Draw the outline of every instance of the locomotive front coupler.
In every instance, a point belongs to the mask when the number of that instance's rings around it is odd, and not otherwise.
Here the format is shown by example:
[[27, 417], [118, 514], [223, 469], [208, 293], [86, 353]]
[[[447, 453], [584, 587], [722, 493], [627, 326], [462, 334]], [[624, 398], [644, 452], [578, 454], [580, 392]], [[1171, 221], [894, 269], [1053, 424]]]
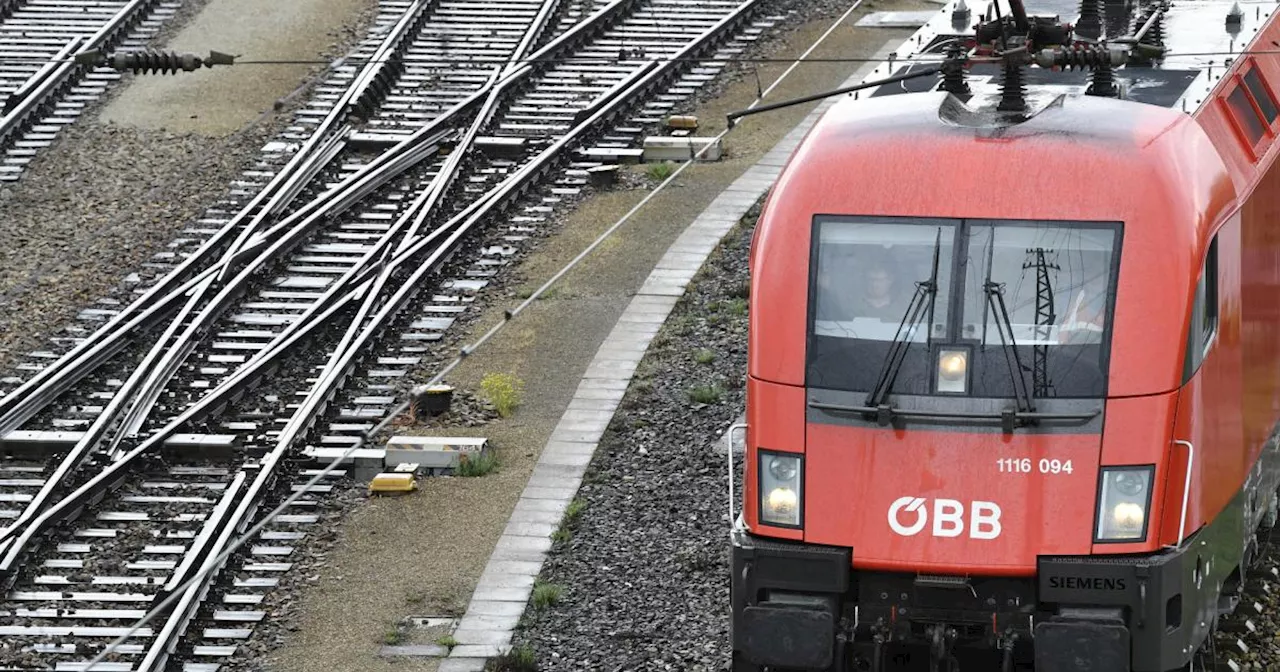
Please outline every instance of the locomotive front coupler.
[[946, 672], [960, 672], [951, 651], [957, 639], [957, 630], [944, 623], [939, 623], [927, 626], [925, 632], [930, 641], [930, 672], [944, 672], [942, 665], [946, 663]]
[[1003, 654], [1001, 672], [1014, 672], [1014, 664], [1013, 657], [1014, 651], [1019, 635], [1017, 632], [1010, 629], [999, 639], [999, 646]]
[[871, 667], [871, 672], [886, 672], [885, 651], [886, 646], [892, 639], [892, 630], [881, 618], [871, 627], [872, 631], [872, 641], [873, 645]]

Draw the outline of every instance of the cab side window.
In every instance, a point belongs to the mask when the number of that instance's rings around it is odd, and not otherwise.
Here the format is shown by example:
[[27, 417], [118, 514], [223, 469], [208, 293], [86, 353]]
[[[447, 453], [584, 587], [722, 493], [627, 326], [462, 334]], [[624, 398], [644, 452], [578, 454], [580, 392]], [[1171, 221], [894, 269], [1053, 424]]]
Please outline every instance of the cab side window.
[[1187, 381], [1198, 369], [1208, 351], [1214, 342], [1218, 325], [1218, 252], [1216, 236], [1210, 243], [1196, 288], [1189, 328], [1184, 366], [1183, 382]]

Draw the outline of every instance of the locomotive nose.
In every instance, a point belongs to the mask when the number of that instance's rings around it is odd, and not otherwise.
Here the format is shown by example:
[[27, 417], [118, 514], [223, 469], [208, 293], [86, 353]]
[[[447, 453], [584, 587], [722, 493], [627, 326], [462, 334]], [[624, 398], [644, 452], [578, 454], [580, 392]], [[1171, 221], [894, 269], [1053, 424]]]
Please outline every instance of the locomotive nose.
[[[1097, 496], [1101, 434], [1021, 433], [1011, 435], [865, 428], [811, 422], [806, 429], [806, 511], [856, 511], [859, 515], [813, 515], [805, 523], [805, 542], [851, 547], [854, 568], [888, 571], [928, 571], [942, 574], [1030, 576], [1035, 573], [1038, 555], [1088, 554], [1094, 537], [1094, 503]], [[1125, 516], [1142, 515], [1125, 510]]]

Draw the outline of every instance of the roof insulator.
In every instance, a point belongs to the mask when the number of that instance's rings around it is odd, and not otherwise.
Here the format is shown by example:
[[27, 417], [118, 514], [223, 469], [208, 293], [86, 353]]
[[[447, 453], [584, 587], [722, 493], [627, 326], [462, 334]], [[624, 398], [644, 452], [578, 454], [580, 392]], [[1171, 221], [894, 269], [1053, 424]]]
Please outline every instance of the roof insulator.
[[953, 27], [958, 31], [966, 27], [971, 15], [971, 11], [964, 0], [957, 0], [956, 4], [951, 16]]
[[1022, 61], [1017, 54], [1009, 54], [1004, 57], [1003, 75], [1000, 92], [1001, 96], [996, 109], [1000, 112], [1026, 113], [1026, 85]]
[[1119, 89], [1116, 85], [1110, 60], [1103, 58], [1092, 71], [1091, 81], [1085, 92], [1088, 96], [1111, 97], [1119, 98]]
[[947, 49], [946, 57], [941, 70], [942, 80], [938, 89], [966, 99], [971, 95], [971, 91], [966, 80], [964, 64], [964, 49], [957, 43], [952, 45]]
[[1228, 32], [1232, 32], [1233, 35], [1238, 33], [1242, 26], [1243, 12], [1237, 1], [1235, 2], [1229, 11], [1226, 18], [1226, 24]]
[[1102, 0], [1080, 0], [1080, 8], [1074, 31], [1079, 36], [1096, 39], [1101, 36], [1103, 23], [1104, 7]]

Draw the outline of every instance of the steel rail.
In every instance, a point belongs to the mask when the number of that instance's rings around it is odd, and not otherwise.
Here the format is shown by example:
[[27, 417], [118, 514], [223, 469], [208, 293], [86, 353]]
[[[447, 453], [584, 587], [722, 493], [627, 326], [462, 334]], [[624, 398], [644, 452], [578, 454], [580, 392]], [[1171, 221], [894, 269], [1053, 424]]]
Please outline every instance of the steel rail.
[[[430, 136], [451, 117], [462, 114], [482, 101], [484, 94], [481, 90], [453, 107], [439, 119], [403, 141], [334, 188], [326, 192], [265, 231], [259, 232], [242, 246], [179, 287], [165, 292], [157, 286], [75, 347], [0, 401], [0, 437], [26, 422], [59, 395], [65, 392], [128, 344], [127, 337], [145, 325], [150, 325], [176, 307], [179, 300], [209, 274], [224, 274], [227, 267], [239, 269], [288, 231], [296, 235], [310, 231], [297, 229], [300, 221], [311, 227], [327, 218], [335, 216], [423, 159], [421, 143], [436, 143], [440, 138]], [[228, 233], [235, 228], [228, 224], [219, 234]], [[165, 280], [178, 281], [171, 273]], [[428, 146], [428, 154], [433, 153], [435, 148]], [[134, 317], [124, 324], [126, 316]], [[150, 306], [142, 303], [149, 298]]]
[[[195, 268], [208, 262], [211, 256], [224, 245], [234, 231], [242, 230], [226, 254], [233, 257], [258, 230], [265, 218], [280, 213], [340, 150], [348, 129], [338, 127], [346, 115], [346, 103], [353, 93], [349, 86], [343, 97], [336, 102], [331, 111], [283, 168], [244, 207], [176, 268], [161, 279], [140, 297], [64, 355], [51, 363], [30, 379], [0, 400], [0, 437], [24, 423], [54, 398], [119, 351], [120, 347], [99, 353], [92, 359], [86, 356], [101, 341], [122, 329], [133, 330], [165, 315], [149, 310], [165, 299], [164, 306], [175, 307], [173, 292], [188, 293], [191, 282], [176, 289], [172, 287]], [[67, 369], [89, 366], [78, 377], [62, 378], [58, 375]], [[14, 414], [13, 407], [29, 399], [36, 394], [35, 407], [28, 405], [26, 411]], [[227, 265], [218, 270], [218, 282], [225, 281]], [[130, 318], [145, 312], [148, 320], [127, 322]], [[50, 378], [54, 379], [47, 388], [37, 388]], [[366, 71], [377, 65], [366, 64]]]
[[[258, 474], [223, 529], [218, 550], [229, 545], [232, 531], [243, 531], [250, 523], [264, 493], [275, 478], [275, 468], [322, 413], [322, 405], [329, 402], [353, 367], [357, 356], [420, 288], [420, 280], [428, 273], [436, 271], [452, 248], [471, 227], [482, 219], [516, 188], [538, 172], [542, 165], [551, 161], [578, 135], [597, 122], [619, 99], [620, 92], [610, 92], [596, 102], [599, 112], [521, 169], [433, 234], [438, 236], [451, 229], [456, 230], [447, 243], [434, 251], [430, 260], [418, 266], [409, 280], [397, 284], [398, 289], [366, 326], [365, 320], [382, 297], [382, 292], [400, 265], [411, 260], [407, 257], [389, 263], [390, 246], [383, 246], [380, 262], [367, 268], [379, 268], [378, 277], [365, 281], [347, 296], [348, 301], [361, 292], [365, 298], [312, 389], [282, 431], [274, 449], [260, 460]], [[220, 554], [205, 562], [199, 575], [193, 578], [161, 630], [163, 639], [155, 641], [138, 672], [148, 672], [163, 664], [176, 646], [173, 642], [193, 617], [199, 594], [208, 590], [211, 581], [230, 555]], [[638, 80], [657, 63], [650, 60], [631, 76]], [[98, 655], [103, 658], [118, 644], [113, 642]], [[146, 447], [144, 443], [133, 452], [140, 455]], [[308, 327], [314, 328], [319, 322], [314, 320]], [[153, 435], [147, 443], [157, 441]], [[273, 356], [283, 353], [281, 348]]]
[[[470, 228], [481, 220], [525, 182], [539, 173], [582, 133], [615, 113], [621, 101], [628, 100], [651, 87], [664, 76], [666, 67], [654, 69], [655, 61], [650, 61], [631, 76], [638, 81], [608, 101], [599, 101], [598, 110], [564, 137], [502, 183], [474, 206], [474, 211], [459, 215], [424, 239], [433, 238], [452, 228], [452, 235], [432, 252], [430, 259], [416, 265], [412, 275], [398, 285], [397, 291], [354, 340], [351, 335], [360, 327], [361, 319], [379, 298], [379, 288], [385, 286], [398, 265], [412, 261], [412, 255], [399, 255], [380, 270], [379, 278], [366, 281], [360, 289], [372, 286], [372, 291], [342, 340], [346, 347], [338, 347], [301, 407], [294, 414], [279, 439], [275, 450], [262, 463], [273, 467], [316, 420], [321, 403], [328, 403], [352, 367], [353, 360], [410, 299], [420, 290], [426, 274], [432, 273], [447, 259]], [[188, 580], [189, 590], [207, 590], [210, 575], [240, 547], [320, 477], [316, 476], [299, 493], [292, 495], [211, 561], [207, 561], [201, 574]], [[170, 596], [127, 632], [108, 645], [89, 665], [102, 659], [165, 608]], [[753, 8], [757, 0], [752, 0], [711, 29], [691, 47], [695, 49]], [[267, 482], [271, 476], [265, 467], [258, 478]], [[339, 458], [324, 471], [330, 471], [343, 458]], [[242, 508], [251, 503], [247, 496], [242, 503]]]
[[[32, 112], [46, 103], [51, 93], [61, 87], [70, 77], [72, 72], [83, 70], [89, 67], [75, 63], [74, 58], [61, 61], [58, 67], [50, 69], [42, 68], [30, 79], [39, 83], [31, 87], [15, 106], [6, 101], [5, 108], [7, 112], [0, 119], [0, 143], [7, 143], [12, 135], [20, 130]], [[144, 11], [149, 11], [161, 0], [131, 0], [118, 11], [113, 17], [88, 39], [75, 41], [78, 45], [73, 54], [79, 55], [90, 51], [110, 49], [132, 25], [137, 22]]]
[[[593, 114], [469, 208], [415, 244], [413, 250], [420, 250], [430, 240], [452, 229], [447, 240], [433, 250], [429, 259], [415, 265], [411, 276], [395, 284], [398, 288], [368, 325], [361, 327], [362, 319], [379, 299], [380, 289], [385, 287], [398, 266], [412, 261], [413, 253], [399, 254], [388, 263], [384, 257], [378, 264], [379, 277], [365, 281], [347, 299], [366, 289], [370, 289], [369, 295], [301, 407], [294, 414], [278, 440], [276, 449], [262, 461], [263, 468], [255, 482], [268, 483], [279, 460], [317, 419], [321, 411], [321, 404], [329, 402], [354, 363], [354, 359], [421, 288], [426, 274], [434, 272], [450, 257], [463, 237], [494, 208], [544, 170], [579, 136], [600, 122], [616, 115], [621, 102], [635, 99], [670, 74], [671, 63], [655, 68], [657, 61], [648, 61], [627, 80], [635, 82], [615, 95], [602, 95]], [[228, 538], [226, 547], [217, 558], [207, 561], [201, 573], [187, 581], [188, 589], [183, 598], [186, 604], [193, 591], [205, 591], [210, 584], [209, 577], [242, 545], [254, 536], [277, 514], [341, 461], [341, 456], [233, 543]], [[749, 0], [680, 53], [696, 51], [725, 28], [748, 14], [759, 0]], [[171, 595], [124, 634], [112, 642], [89, 663], [90, 668], [145, 625], [176, 597]], [[241, 503], [241, 509], [257, 508], [258, 502], [247, 496]]]
[[[143, 360], [142, 365], [135, 370], [112, 398], [103, 412], [51, 473], [41, 488], [18, 516], [0, 534], [0, 554], [8, 547], [12, 533], [39, 511], [58, 488], [93, 450], [115, 423], [117, 414], [129, 401], [141, 383], [148, 369], [148, 363], [159, 355], [153, 351]], [[179, 318], [170, 325], [166, 335], [174, 333], [185, 315], [194, 310], [199, 293], [197, 288], [179, 314]], [[213, 280], [210, 276], [202, 280], [205, 286]]]
[[[349, 103], [364, 95], [365, 85], [383, 65], [374, 60], [356, 77], [282, 173], [288, 176], [286, 180], [274, 180], [267, 188], [273, 195], [244, 228], [224, 257], [232, 260], [269, 217], [284, 209], [311, 180], [342, 151], [349, 128], [343, 124], [350, 111]], [[202, 334], [223, 312], [204, 310], [194, 319], [176, 342], [170, 344], [168, 339], [160, 339], [152, 348], [163, 353], [163, 359], [129, 410], [120, 431], [114, 437], [108, 449], [113, 450], [125, 436], [137, 435], [159, 396], [185, 360], [195, 348]], [[400, 48], [408, 30], [421, 24], [425, 2], [415, 0], [397, 23], [397, 27], [382, 39], [376, 54], [385, 54], [386, 50]], [[224, 282], [233, 265], [223, 265], [216, 282]], [[200, 301], [213, 286], [207, 283], [196, 296]]]
[[[252, 276], [252, 271], [294, 245], [326, 218], [335, 216], [386, 182], [423, 160], [421, 141], [438, 139], [439, 127], [480, 102], [487, 94], [487, 88], [482, 88], [369, 164], [358, 173], [248, 242], [234, 257], [244, 258], [274, 238], [275, 242], [244, 268], [236, 279], [206, 306], [205, 311], [221, 311], [233, 298], [229, 289]], [[168, 439], [182, 424], [198, 419], [202, 413], [234, 392], [242, 391], [241, 386], [267, 362], [273, 361], [302, 335], [315, 328], [317, 321], [333, 314], [335, 308], [350, 299], [350, 294], [335, 305], [332, 299], [314, 304], [312, 308], [220, 384], [141, 445], [149, 446], [158, 435]], [[639, 0], [616, 0], [538, 51], [534, 58], [544, 58], [612, 18], [624, 4]], [[19, 526], [13, 525], [0, 539], [19, 535], [0, 561], [0, 574], [6, 574], [16, 560], [16, 555], [48, 517], [42, 514], [19, 533]], [[116, 468], [137, 453], [138, 448], [120, 457], [109, 467], [92, 478], [68, 497], [73, 497], [87, 487], [102, 483], [99, 479], [114, 474]], [[526, 64], [503, 79], [518, 79], [533, 71], [534, 67]], [[224, 258], [220, 264], [206, 270], [207, 275], [234, 261]], [[91, 371], [80, 367], [71, 372], [82, 378]], [[62, 510], [60, 502], [45, 510], [46, 515]], [[334, 283], [340, 289], [326, 293], [326, 297], [335, 297], [344, 286]], [[276, 238], [278, 232], [291, 226], [290, 232]], [[118, 341], [123, 334], [112, 334]], [[425, 137], [436, 132], [436, 137]]]
[[340, 301], [336, 302], [321, 316], [294, 332], [291, 339], [271, 353], [239, 369], [212, 392], [197, 401], [169, 423], [53, 505], [43, 511], [19, 531], [0, 561], [0, 576], [12, 577], [22, 565], [21, 551], [35, 534], [42, 532], [56, 521], [78, 516], [85, 508], [98, 500], [127, 477], [127, 471], [135, 459], [160, 446], [188, 422], [206, 413], [231, 403], [232, 398], [253, 386], [281, 356], [293, 350], [349, 302], [360, 297], [364, 287], [352, 291]]
[[[291, 448], [294, 441], [309, 429], [319, 416], [317, 409], [322, 402], [330, 400], [350, 370], [353, 360], [368, 343], [422, 287], [427, 274], [437, 272], [466, 234], [539, 174], [543, 172], [583, 135], [616, 112], [622, 102], [634, 99], [669, 74], [673, 64], [658, 66], [658, 61], [652, 60], [643, 64], [619, 85], [604, 93], [585, 110], [591, 115], [458, 215], [417, 242], [411, 250], [366, 267], [367, 271], [378, 270], [378, 277], [360, 281], [362, 289], [372, 283], [373, 288], [313, 388], [281, 434], [271, 455], [282, 456]], [[681, 51], [682, 55], [698, 49], [754, 8], [756, 0], [751, 0], [708, 29], [700, 38]], [[412, 265], [414, 270], [408, 278], [396, 283], [397, 289], [366, 328], [359, 324], [380, 298], [381, 290], [389, 281], [393, 273], [404, 265]], [[447, 233], [448, 237], [422, 262], [414, 262], [414, 252], [423, 250], [433, 241]]]
[[[460, 145], [410, 209], [380, 239], [379, 243], [362, 257], [356, 268], [375, 266], [383, 269], [369, 291], [317, 383], [284, 429], [275, 449], [259, 462], [258, 474], [233, 516], [227, 522], [218, 549], [229, 543], [232, 531], [241, 532], [252, 521], [262, 497], [275, 479], [274, 468], [293, 446], [295, 439], [309, 429], [318, 415], [318, 406], [331, 400], [337, 385], [349, 372], [352, 360], [364, 346], [352, 346], [352, 341], [358, 337], [368, 314], [376, 305], [395, 267], [383, 267], [392, 250], [390, 244], [410, 220], [420, 221], [435, 202], [435, 198], [445, 190], [458, 165], [457, 160], [471, 144], [480, 126], [487, 122], [497, 102], [515, 78], [493, 88], [484, 108]], [[225, 562], [214, 559], [202, 567], [202, 581], [192, 583], [173, 610], [138, 670], [144, 672], [163, 667], [200, 604], [199, 596], [206, 592]], [[527, 35], [539, 33], [558, 0], [547, 0]], [[346, 284], [349, 274], [334, 284], [329, 292], [334, 292]], [[186, 578], [184, 571], [180, 577], [177, 573], [166, 588], [167, 593], [175, 581]], [[500, 73], [495, 71], [489, 83], [493, 83]], [[512, 58], [520, 58], [524, 53], [518, 50]], [[375, 255], [381, 258], [373, 264]], [[415, 209], [423, 214], [415, 216]], [[303, 316], [295, 324], [308, 318]]]
[[5, 99], [3, 107], [3, 115], [10, 115], [19, 104], [29, 99], [50, 77], [53, 72], [61, 68], [72, 66], [71, 57], [84, 38], [79, 35], [71, 38], [65, 46], [57, 52], [51, 60], [43, 65], [17, 89]]
[[[682, 61], [704, 47], [728, 26], [734, 24], [755, 8], [756, 0], [749, 0], [710, 28], [671, 58], [662, 61], [652, 60], [645, 63], [628, 80], [624, 80], [581, 113], [591, 115], [544, 151], [539, 157], [490, 191], [489, 199], [504, 198], [514, 190], [525, 186], [533, 172], [543, 172], [549, 168], [549, 160], [557, 156], [560, 150], [595, 124], [618, 113], [616, 102], [620, 100], [639, 99], [650, 89], [658, 85], [678, 69]], [[398, 253], [392, 263], [402, 263], [425, 250], [441, 234], [438, 230], [419, 238]], [[453, 233], [443, 245], [448, 246], [466, 233], [476, 221], [469, 221], [457, 232]], [[463, 216], [460, 215], [440, 229], [448, 229]], [[411, 279], [405, 282], [411, 286], [415, 280]], [[420, 278], [420, 273], [415, 273], [414, 278]], [[611, 100], [615, 104], [605, 104]]]
[[[137, 330], [156, 321], [181, 305], [184, 296], [215, 272], [216, 268], [210, 268], [160, 297], [155, 297], [149, 306], [139, 306], [139, 310], [128, 315], [129, 321], [121, 320], [117, 329], [95, 331], [101, 338], [88, 337], [69, 352], [5, 397], [0, 399], [0, 438], [23, 424], [77, 382], [128, 345], [130, 336]], [[122, 313], [118, 318], [127, 317]]]
[[[621, 102], [644, 91], [662, 79], [670, 65], [655, 69], [656, 62], [650, 61], [639, 68], [622, 84], [601, 95], [593, 106], [597, 110], [588, 118], [458, 217], [451, 220], [456, 226], [445, 226], [422, 238], [405, 253], [386, 265], [387, 248], [377, 266], [381, 269], [379, 277], [364, 284], [330, 309], [325, 317], [333, 316], [340, 306], [368, 290], [368, 295], [360, 310], [303, 407], [296, 412], [275, 451], [263, 461], [255, 485], [267, 486], [273, 478], [274, 466], [291, 447], [293, 442], [317, 420], [317, 408], [330, 400], [339, 381], [349, 373], [351, 364], [368, 340], [381, 332], [381, 325], [391, 317], [420, 289], [419, 282], [427, 272], [434, 272], [475, 224], [481, 221], [495, 207], [548, 168], [562, 150], [597, 123], [615, 113]], [[417, 266], [410, 280], [399, 284], [399, 289], [368, 327], [362, 326], [364, 319], [379, 299], [381, 292], [400, 263], [406, 262], [428, 242], [453, 228], [448, 240], [432, 251], [431, 260]], [[181, 623], [169, 630], [175, 619], [171, 618], [165, 628], [171, 632], [180, 631], [191, 616], [197, 597], [209, 588], [208, 576], [230, 556], [222, 554], [203, 565], [199, 582], [194, 578], [189, 582], [192, 587], [181, 598], [187, 607], [176, 609], [174, 614]], [[110, 472], [115, 471], [123, 478], [123, 464], [164, 440], [166, 431], [162, 430], [93, 480], [110, 486]], [[699, 39], [682, 51], [682, 55], [698, 48], [755, 5], [752, 0], [711, 28]], [[43, 516], [23, 533], [25, 541], [60, 509], [66, 511], [75, 505], [76, 494], [83, 496], [92, 489], [88, 483]], [[249, 368], [259, 370], [289, 348], [279, 348], [233, 375], [243, 381]], [[258, 497], [246, 495], [237, 510], [244, 513], [242, 525], [249, 522], [249, 510], [258, 508]], [[173, 636], [157, 638], [147, 660], [157, 651], [170, 652]], [[325, 320], [319, 318], [294, 334], [299, 337], [315, 328]], [[4, 558], [4, 568], [10, 566], [21, 542]], [[212, 406], [215, 394], [197, 401], [197, 406]], [[227, 525], [219, 540], [228, 540], [232, 525]], [[175, 420], [166, 429], [174, 428], [183, 421]], [[230, 386], [220, 385], [223, 395]], [[101, 654], [100, 658], [113, 648], [114, 644]]]
[[[434, 179], [430, 189], [424, 192], [422, 201], [415, 204], [416, 215], [396, 251], [401, 252], [416, 235], [455, 180], [463, 159], [474, 144], [475, 139], [492, 118], [508, 88], [534, 72], [536, 68], [520, 65], [528, 50], [545, 26], [558, 2], [545, 2], [521, 42], [509, 57], [500, 73], [503, 81], [495, 85], [471, 124]], [[604, 23], [612, 20], [621, 7], [636, 0], [616, 0], [602, 10], [579, 25], [585, 26], [594, 25], [597, 21]], [[569, 42], [555, 43], [562, 47]], [[567, 35], [578, 35], [573, 30]], [[543, 48], [539, 54], [549, 51]], [[582, 28], [583, 33], [590, 28]]]
[[[194, 327], [202, 324], [201, 318], [206, 315], [210, 320], [227, 307], [239, 292], [244, 290], [240, 283], [248, 283], [257, 269], [272, 259], [282, 248], [287, 251], [308, 232], [323, 221], [332, 213], [339, 212], [357, 199], [342, 200], [336, 199], [326, 202], [326, 206], [317, 206], [311, 209], [319, 211], [307, 217], [300, 216], [307, 212], [307, 208], [284, 220], [267, 232], [263, 232], [264, 237], [247, 245], [241, 250], [223, 259], [221, 264], [206, 270], [200, 277], [212, 276], [224, 264], [230, 264], [232, 256], [245, 256], [246, 252], [255, 251], [270, 240], [266, 235], [293, 223], [295, 219], [302, 219], [290, 232], [271, 245], [255, 259], [229, 284], [222, 290], [188, 326], [186, 335], [189, 336], [195, 332]], [[81, 366], [70, 370], [59, 381], [59, 385], [66, 389], [91, 372], [93, 368]], [[375, 184], [369, 180], [359, 180], [353, 179], [343, 183], [348, 185], [347, 192], [372, 191], [383, 182]], [[278, 344], [292, 343], [295, 335], [304, 331], [307, 327], [299, 321], [272, 342]], [[22, 528], [16, 523], [8, 528], [4, 533], [0, 533], [0, 550], [17, 531]], [[47, 493], [44, 497], [35, 498], [27, 505], [26, 510], [37, 510], [46, 507], [49, 496]], [[119, 331], [111, 336], [118, 342], [118, 347], [123, 347], [126, 332]], [[29, 536], [25, 532], [18, 536], [18, 546]], [[26, 408], [29, 417], [39, 411], [39, 408]], [[6, 420], [0, 420], [0, 431], [5, 431], [5, 424]], [[238, 380], [234, 375], [223, 382], [227, 383]], [[107, 358], [103, 357], [94, 363], [99, 365]], [[4, 572], [3, 563], [0, 563], [0, 573]], [[205, 291], [213, 283], [204, 284]], [[255, 359], [261, 359], [264, 353], [260, 353]], [[187, 418], [187, 412], [178, 417]], [[83, 460], [83, 454], [79, 454], [78, 459]], [[197, 408], [198, 403], [187, 410]], [[250, 359], [245, 368], [254, 361]], [[16, 550], [16, 546], [10, 548], [10, 551]], [[68, 465], [65, 459], [62, 466]], [[163, 340], [157, 347], [164, 345]], [[318, 198], [313, 203], [320, 203]], [[221, 385], [216, 389], [224, 389]], [[152, 350], [153, 355], [157, 349]], [[386, 181], [392, 178], [386, 177]]]
[[[196, 254], [109, 322], [0, 401], [0, 437], [25, 423], [59, 395], [65, 392], [128, 344], [127, 338], [139, 329], [151, 326], [178, 305], [179, 300], [209, 274], [225, 275], [225, 268], [239, 268], [301, 219], [314, 223], [337, 214], [413, 165], [395, 164], [384, 175], [379, 172], [396, 158], [385, 154], [336, 187], [308, 203], [269, 229], [259, 232], [244, 244], [175, 289], [168, 286], [179, 282], [178, 272], [197, 263]], [[386, 154], [410, 152], [412, 162], [414, 147], [424, 134], [415, 134]], [[453, 114], [460, 113], [482, 101], [482, 94], [475, 94], [449, 110]], [[224, 238], [236, 228], [231, 221], [215, 236]], [[211, 240], [200, 251], [211, 255], [215, 246]]]
[[[126, 337], [140, 329], [150, 326], [176, 308], [185, 294], [198, 284], [199, 279], [212, 270], [224, 278], [224, 267], [237, 264], [281, 231], [288, 221], [281, 222], [267, 231], [258, 233], [224, 259], [177, 287], [183, 276], [207, 260], [271, 192], [288, 188], [290, 169], [306, 160], [301, 149], [277, 177], [230, 221], [177, 268], [162, 278], [141, 296], [59, 358], [53, 361], [9, 394], [0, 398], [0, 438], [25, 423], [49, 403], [106, 362], [128, 343]], [[327, 200], [354, 188], [357, 183], [374, 175], [391, 161], [423, 140], [441, 124], [435, 123], [467, 112], [482, 101], [487, 91], [482, 88], [442, 114], [434, 123], [412, 134], [336, 187], [303, 206], [294, 216], [317, 214]], [[614, 0], [531, 55], [528, 60], [538, 61], [546, 58], [610, 19], [634, 0]], [[524, 76], [535, 66], [526, 63], [499, 78], [499, 82]], [[394, 178], [397, 172], [378, 178], [384, 182]]]
[[[497, 98], [508, 88], [541, 68], [533, 65], [523, 65], [502, 75], [496, 73], [487, 83], [465, 100], [449, 110], [415, 133], [412, 138], [428, 138], [428, 150], [441, 140], [444, 133], [448, 133], [450, 124], [486, 97], [479, 117], [484, 117]], [[375, 247], [366, 253], [358, 263], [332, 283], [321, 296], [288, 327], [245, 363], [250, 363], [284, 342], [290, 335], [324, 309], [351, 284], [351, 280], [375, 256], [379, 255], [387, 240], [385, 235]], [[478, 131], [478, 124], [472, 124], [469, 134], [463, 138], [443, 168], [405, 213], [418, 212], [414, 224], [418, 225], [429, 213], [436, 201], [446, 190], [455, 168]], [[534, 58], [542, 58], [559, 50], [568, 48], [575, 40], [582, 39], [589, 31], [601, 29], [626, 6], [640, 0], [615, 0], [534, 54]], [[294, 240], [306, 235], [322, 221], [318, 218], [306, 219], [259, 256], [258, 261], [266, 264]], [[373, 190], [361, 191], [354, 200], [349, 194], [337, 195], [340, 190], [336, 189], [321, 196], [319, 200], [331, 200], [346, 204], [341, 208], [324, 211], [324, 217], [333, 217]], [[420, 153], [409, 157], [415, 164], [428, 157]], [[412, 167], [396, 164], [386, 170], [407, 170]], [[546, 21], [552, 12], [544, 11], [539, 13], [542, 21]], [[289, 220], [284, 220], [264, 236], [288, 224]], [[240, 272], [245, 278], [253, 265]], [[511, 61], [523, 55], [517, 51]], [[396, 228], [406, 220], [403, 214]], [[536, 22], [530, 29], [538, 29]], [[407, 140], [396, 147], [403, 147]], [[394, 175], [386, 175], [388, 181]]]
[[[370, 61], [366, 63], [320, 123], [308, 142], [299, 152], [304, 152], [315, 147], [313, 143], [338, 128], [319, 151], [308, 153], [307, 162], [287, 184], [277, 191], [265, 207], [241, 232], [229, 253], [233, 255], [255, 236], [267, 217], [279, 214], [314, 177], [325, 166], [344, 149], [351, 129], [345, 122], [355, 107], [353, 102], [364, 98], [369, 84], [385, 66], [378, 57], [390, 51], [398, 51], [409, 29], [416, 30], [424, 19], [428, 3], [423, 0], [414, 0], [391, 31], [383, 38]], [[219, 282], [224, 281], [230, 267], [219, 273]]]
[[[95, 450], [122, 413], [125, 417], [108, 444], [109, 451], [114, 451], [124, 437], [136, 434], [168, 382], [197, 344], [196, 336], [212, 318], [194, 320], [176, 342], [172, 342], [178, 325], [184, 321], [213, 285], [213, 278], [205, 278], [183, 295], [191, 294], [186, 307], [153, 346], [124, 388], [118, 391], [91, 428], [63, 458], [19, 516], [0, 533], [0, 554], [9, 546], [13, 532], [44, 507], [65, 479]], [[345, 115], [345, 101], [353, 94], [349, 89], [345, 98], [339, 101], [317, 130], [276, 177], [221, 230], [222, 235], [202, 246], [202, 251], [211, 250], [268, 197], [274, 195], [242, 231], [248, 235], [269, 216], [285, 205], [340, 151], [342, 144], [329, 135]], [[103, 351], [93, 366], [80, 368], [78, 376], [63, 376], [56, 394], [48, 388], [35, 400], [42, 403], [28, 405], [25, 413], [15, 417], [11, 414], [0, 422], [0, 436], [24, 422], [127, 344], [123, 338], [118, 338], [116, 347]], [[243, 234], [228, 252], [225, 261], [235, 256], [247, 236]], [[149, 369], [151, 374], [139, 389], [138, 383]], [[175, 270], [189, 269], [189, 263]], [[158, 360], [160, 365], [154, 370], [150, 370]], [[222, 265], [223, 273], [231, 265]], [[345, 134], [345, 127], [338, 138]]]
[[367, 114], [380, 103], [387, 90], [386, 82], [390, 77], [389, 73], [393, 72], [400, 64], [404, 52], [407, 47], [406, 36], [417, 33], [427, 15], [425, 10], [433, 4], [423, 0], [414, 0], [397, 23], [370, 58], [361, 72], [353, 82], [349, 90], [351, 95], [341, 103], [344, 114]]
[[[155, 601], [159, 602], [173, 594], [186, 578], [204, 569], [204, 562], [217, 556], [217, 550], [223, 547], [225, 537], [236, 529], [230, 522], [235, 518], [231, 508], [234, 503], [246, 501], [242, 495], [247, 477], [246, 471], [240, 470], [236, 475], [183, 558], [181, 565], [176, 569], [157, 596]], [[176, 651], [180, 637], [190, 620], [189, 616], [185, 618], [171, 618], [160, 628], [135, 672], [150, 672], [164, 669], [169, 657]], [[194, 613], [189, 605], [198, 604], [210, 586], [211, 581], [198, 584], [201, 589], [184, 591], [183, 597], [175, 609], [175, 613]], [[202, 563], [197, 569], [196, 562]]]
[[507, 66], [503, 71], [504, 76], [512, 72], [516, 62], [521, 60], [541, 36], [545, 30], [553, 13], [559, 6], [560, 2], [545, 2], [536, 16], [520, 42], [516, 47], [512, 55], [507, 61]]

